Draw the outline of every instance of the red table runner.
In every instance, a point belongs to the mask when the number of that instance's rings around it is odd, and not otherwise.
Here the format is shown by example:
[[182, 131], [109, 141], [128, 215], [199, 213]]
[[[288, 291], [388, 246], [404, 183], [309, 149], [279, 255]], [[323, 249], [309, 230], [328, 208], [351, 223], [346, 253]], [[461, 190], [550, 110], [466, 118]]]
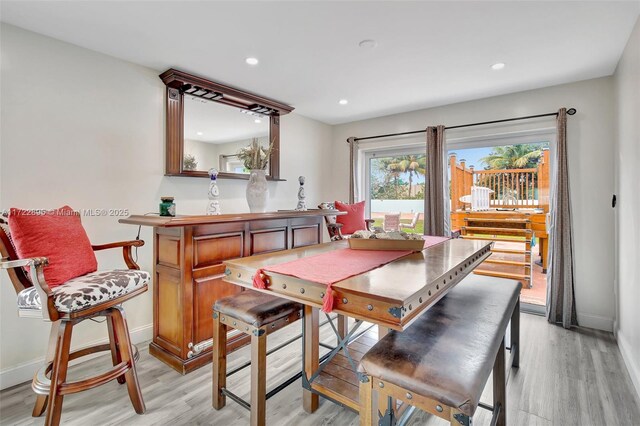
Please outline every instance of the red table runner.
[[[324, 297], [322, 310], [327, 313], [331, 312], [333, 308], [332, 284], [377, 268], [412, 253], [411, 251], [390, 251], [356, 250], [346, 248], [266, 267], [258, 270], [253, 279], [253, 287], [265, 290], [266, 286], [263, 276], [268, 272], [273, 272], [327, 285], [327, 290]], [[449, 239], [445, 237], [425, 236], [425, 248], [441, 243]]]

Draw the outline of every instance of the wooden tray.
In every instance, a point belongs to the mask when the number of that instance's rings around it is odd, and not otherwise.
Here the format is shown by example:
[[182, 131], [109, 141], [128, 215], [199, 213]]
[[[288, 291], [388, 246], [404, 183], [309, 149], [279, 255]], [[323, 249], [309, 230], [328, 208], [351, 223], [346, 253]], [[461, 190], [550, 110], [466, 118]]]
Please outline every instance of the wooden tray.
[[392, 240], [374, 239], [352, 238], [348, 238], [349, 248], [356, 250], [373, 250], [396, 251], [422, 251], [424, 248], [424, 240]]

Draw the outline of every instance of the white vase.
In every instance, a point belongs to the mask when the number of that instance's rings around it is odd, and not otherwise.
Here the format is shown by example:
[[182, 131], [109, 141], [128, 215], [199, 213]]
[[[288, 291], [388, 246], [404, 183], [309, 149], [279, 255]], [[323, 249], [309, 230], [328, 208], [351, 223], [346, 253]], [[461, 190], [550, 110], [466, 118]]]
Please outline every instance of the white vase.
[[251, 213], [263, 213], [267, 211], [267, 201], [269, 194], [265, 170], [250, 170], [249, 180], [246, 191], [246, 197]]

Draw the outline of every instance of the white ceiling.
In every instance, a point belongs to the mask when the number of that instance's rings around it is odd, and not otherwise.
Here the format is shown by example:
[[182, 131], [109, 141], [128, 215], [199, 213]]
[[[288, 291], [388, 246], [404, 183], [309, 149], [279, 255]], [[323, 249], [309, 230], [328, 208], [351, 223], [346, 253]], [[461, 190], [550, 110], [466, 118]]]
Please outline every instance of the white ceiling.
[[[149, 1], [131, 2], [3, 1], [0, 7], [2, 21], [161, 71], [175, 67], [291, 104], [297, 113], [333, 124], [609, 75], [613, 72], [640, 11], [640, 1], [612, 2], [521, 2], [517, 1], [489, 2], [345, 2], [302, 1], [296, 2], [171, 2]], [[374, 39], [378, 44], [375, 49], [362, 49], [357, 45], [363, 39]], [[245, 64], [244, 59], [250, 56], [257, 57], [261, 63], [253, 68]], [[492, 72], [490, 64], [506, 62], [506, 69]], [[342, 97], [350, 101], [345, 107], [337, 103]]]

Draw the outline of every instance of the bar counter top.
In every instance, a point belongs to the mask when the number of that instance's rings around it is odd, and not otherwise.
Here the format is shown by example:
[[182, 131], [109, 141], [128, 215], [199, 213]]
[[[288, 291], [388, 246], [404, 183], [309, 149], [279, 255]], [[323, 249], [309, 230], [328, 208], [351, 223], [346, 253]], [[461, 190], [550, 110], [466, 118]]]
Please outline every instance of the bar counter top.
[[201, 225], [218, 223], [241, 222], [271, 219], [284, 219], [315, 216], [340, 215], [347, 213], [335, 210], [315, 209], [310, 209], [306, 211], [285, 210], [272, 212], [258, 213], [245, 213], [214, 215], [178, 215], [174, 217], [154, 215], [132, 215], [126, 218], [120, 219], [119, 223], [145, 226], [160, 227], [175, 227]]

